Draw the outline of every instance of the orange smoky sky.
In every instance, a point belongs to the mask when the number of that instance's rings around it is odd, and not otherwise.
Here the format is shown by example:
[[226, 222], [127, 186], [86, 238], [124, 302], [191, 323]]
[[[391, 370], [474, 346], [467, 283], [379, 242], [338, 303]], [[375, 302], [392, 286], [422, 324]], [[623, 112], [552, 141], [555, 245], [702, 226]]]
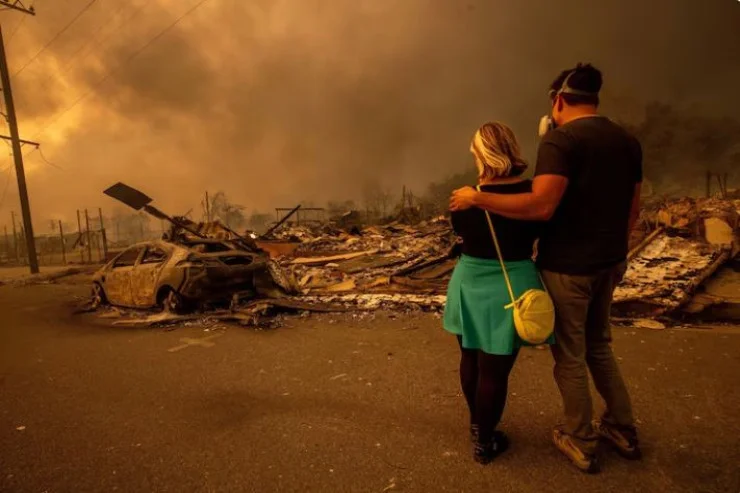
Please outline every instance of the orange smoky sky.
[[[192, 209], [199, 215], [202, 193], [222, 190], [249, 212], [306, 203], [322, 204], [331, 199], [361, 200], [362, 188], [370, 183], [395, 191], [406, 185], [421, 193], [427, 184], [472, 166], [467, 144], [476, 127], [487, 120], [502, 120], [514, 128], [530, 158], [534, 155], [537, 120], [547, 109], [546, 88], [559, 71], [581, 61], [591, 61], [605, 74], [605, 111], [638, 121], [644, 104], [655, 99], [690, 106], [706, 114], [739, 114], [740, 3], [730, 0], [697, 1], [567, 0], [554, 1], [432, 0], [151, 0], [35, 0], [36, 17], [8, 10], [0, 12], [0, 22], [6, 42], [21, 137], [42, 142], [41, 153], [24, 148], [32, 210], [37, 232], [45, 233], [52, 218], [72, 222], [77, 208], [112, 210], [119, 206], [101, 191], [119, 180], [150, 194], [160, 208], [175, 214]], [[0, 225], [9, 224], [10, 210], [20, 211], [9, 149], [0, 160]]]

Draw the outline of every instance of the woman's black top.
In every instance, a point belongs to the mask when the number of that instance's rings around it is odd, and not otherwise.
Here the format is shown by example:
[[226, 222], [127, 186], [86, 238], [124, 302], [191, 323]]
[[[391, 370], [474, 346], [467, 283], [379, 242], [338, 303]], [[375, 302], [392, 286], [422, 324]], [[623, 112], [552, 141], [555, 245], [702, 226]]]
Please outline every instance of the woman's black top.
[[[452, 226], [457, 235], [463, 240], [461, 253], [473, 257], [489, 259], [498, 259], [483, 209], [471, 208], [463, 211], [452, 211], [451, 216]], [[518, 261], [532, 258], [534, 243], [539, 234], [542, 223], [537, 221], [529, 221], [509, 219], [495, 214], [490, 214], [505, 261]], [[532, 180], [527, 180], [519, 182], [504, 184], [490, 184], [481, 186], [481, 191], [502, 194], [509, 194], [528, 193], [532, 191]]]

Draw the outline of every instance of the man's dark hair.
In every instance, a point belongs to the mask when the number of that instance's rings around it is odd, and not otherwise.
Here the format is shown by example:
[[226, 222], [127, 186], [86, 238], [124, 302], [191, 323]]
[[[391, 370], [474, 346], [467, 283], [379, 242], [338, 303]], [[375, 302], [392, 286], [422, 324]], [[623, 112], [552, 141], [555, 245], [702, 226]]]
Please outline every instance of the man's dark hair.
[[598, 94], [602, 87], [603, 81], [601, 72], [590, 64], [583, 64], [579, 63], [575, 68], [565, 70], [555, 79], [551, 85], [551, 94], [557, 93], [562, 87], [567, 78], [568, 88], [593, 93], [588, 95], [574, 94], [563, 93], [561, 95], [568, 105], [599, 105], [599, 98]]

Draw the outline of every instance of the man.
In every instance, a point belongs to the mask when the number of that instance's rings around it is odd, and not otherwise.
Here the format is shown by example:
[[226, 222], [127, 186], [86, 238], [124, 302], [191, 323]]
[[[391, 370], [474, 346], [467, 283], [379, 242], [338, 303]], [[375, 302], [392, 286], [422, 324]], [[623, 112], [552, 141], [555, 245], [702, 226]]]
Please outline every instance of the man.
[[[547, 129], [539, 147], [532, 193], [512, 195], [481, 193], [469, 187], [456, 190], [451, 197], [450, 208], [456, 210], [478, 207], [509, 218], [547, 221], [539, 241], [537, 261], [545, 284], [556, 306], [556, 343], [552, 348], [555, 364], [554, 374], [564, 402], [565, 423], [553, 431], [553, 443], [580, 469], [591, 474], [599, 471], [599, 465], [596, 453], [599, 436], [610, 441], [621, 455], [632, 460], [641, 457], [629, 396], [610, 346], [611, 336], [609, 315], [613, 292], [625, 273], [629, 235], [639, 214], [639, 201], [642, 176], [642, 156], [640, 144], [621, 127], [598, 114], [599, 94], [602, 84], [602, 74], [593, 66], [580, 64], [575, 68], [563, 71], [552, 84], [550, 93], [552, 129]], [[606, 411], [600, 420], [592, 423], [592, 408], [587, 369], [590, 370], [596, 388], [606, 403]]]

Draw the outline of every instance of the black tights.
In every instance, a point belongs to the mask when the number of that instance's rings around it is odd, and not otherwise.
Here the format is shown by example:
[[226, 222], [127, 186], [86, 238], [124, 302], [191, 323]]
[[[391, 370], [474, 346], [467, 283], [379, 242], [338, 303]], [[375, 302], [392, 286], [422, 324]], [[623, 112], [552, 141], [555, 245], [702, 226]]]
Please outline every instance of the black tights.
[[506, 402], [508, 387], [508, 378], [517, 357], [518, 349], [512, 355], [492, 355], [479, 350], [463, 348], [461, 339], [458, 335], [458, 342], [461, 349], [460, 376], [462, 388], [470, 411], [471, 425], [479, 425], [479, 442], [485, 443], [491, 440], [493, 432], [501, 419]]

